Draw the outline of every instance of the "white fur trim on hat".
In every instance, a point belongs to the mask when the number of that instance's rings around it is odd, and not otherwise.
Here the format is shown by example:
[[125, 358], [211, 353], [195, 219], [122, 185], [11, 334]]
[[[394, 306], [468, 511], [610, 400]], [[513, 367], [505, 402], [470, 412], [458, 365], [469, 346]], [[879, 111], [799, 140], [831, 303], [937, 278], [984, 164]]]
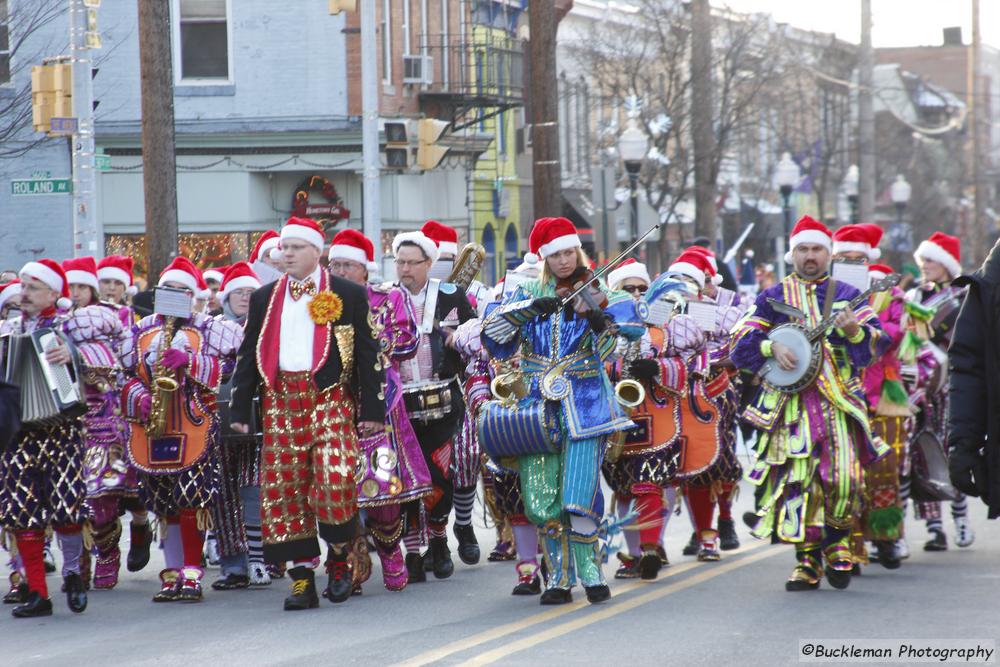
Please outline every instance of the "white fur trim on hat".
[[224, 274], [216, 269], [209, 269], [203, 272], [203, 277], [205, 281], [212, 280], [221, 284], [224, 279]]
[[238, 289], [245, 288], [259, 289], [261, 286], [261, 282], [252, 276], [247, 275], [237, 277], [232, 279], [227, 283], [225, 288], [220, 295], [220, 300], [225, 301], [232, 292]]
[[608, 285], [613, 289], [618, 289], [623, 281], [630, 278], [636, 278], [645, 281], [648, 285], [651, 281], [647, 268], [641, 263], [634, 262], [618, 268], [612, 271], [608, 275]]
[[279, 237], [271, 237], [262, 243], [258, 251], [258, 258], [272, 250], [276, 249], [280, 246], [280, 241]]
[[[267, 257], [273, 261], [279, 261], [283, 252], [279, 244], [268, 251]], [[261, 252], [259, 256], [264, 255]]]
[[705, 275], [703, 270], [696, 266], [687, 262], [677, 262], [669, 266], [668, 272], [681, 274], [694, 280], [702, 288], [704, 288], [705, 282]]
[[832, 248], [832, 254], [838, 254], [846, 252], [856, 252], [863, 253], [868, 257], [869, 261], [875, 261], [881, 257], [881, 251], [877, 248], [873, 248], [870, 244], [858, 242], [848, 242], [834, 241]]
[[0, 292], [0, 310], [12, 299], [18, 296], [22, 293], [22, 285], [18, 283], [16, 284], [10, 285]]
[[367, 254], [364, 250], [355, 246], [343, 244], [337, 244], [330, 247], [328, 254], [328, 260], [340, 259], [344, 259], [367, 265], [368, 261]]
[[63, 288], [63, 280], [61, 276], [50, 268], [38, 262], [29, 262], [24, 265], [19, 274], [22, 279], [26, 276], [36, 279], [44, 283], [52, 290], [61, 293]]
[[398, 255], [399, 248], [402, 244], [407, 242], [415, 244], [422, 249], [425, 255], [433, 262], [437, 260], [439, 255], [437, 245], [428, 237], [420, 231], [398, 233], [393, 240], [392, 246], [393, 254]]
[[88, 271], [71, 270], [66, 272], [68, 284], [80, 284], [89, 286], [96, 290], [99, 290], [99, 285], [98, 278], [92, 273]]
[[956, 260], [953, 256], [937, 244], [925, 239], [918, 247], [914, 254], [914, 258], [919, 264], [922, 259], [934, 261], [942, 264], [949, 273], [952, 278], [956, 278], [962, 274], [962, 268], [960, 262]]
[[132, 279], [128, 272], [116, 267], [109, 267], [98, 268], [97, 275], [99, 280], [115, 280], [122, 283], [127, 286], [132, 285]]
[[716, 286], [720, 286], [723, 282], [723, 276], [717, 273], [713, 275], [711, 280], [712, 284]]
[[539, 254], [541, 258], [545, 258], [554, 253], [571, 248], [582, 247], [582, 242], [578, 234], [574, 233], [557, 237], [545, 244], [539, 247]]
[[791, 236], [790, 241], [789, 249], [784, 258], [787, 263], [792, 264], [792, 253], [797, 246], [803, 244], [810, 244], [821, 245], [832, 251], [832, 240], [829, 235], [819, 230], [812, 229], [808, 229]]
[[170, 269], [162, 274], [158, 282], [158, 286], [164, 286], [169, 282], [175, 282], [183, 285], [194, 293], [196, 298], [203, 298], [195, 276], [187, 272], [176, 269]]
[[449, 254], [457, 256], [458, 252], [458, 247], [457, 243], [448, 241], [441, 241], [438, 247], [439, 254]]
[[880, 280], [888, 276], [884, 273], [880, 271], [869, 270], [869, 275], [872, 280]]
[[325, 245], [325, 240], [322, 233], [300, 224], [285, 224], [280, 231], [280, 238], [282, 242], [288, 239], [299, 239], [316, 247], [322, 252]]

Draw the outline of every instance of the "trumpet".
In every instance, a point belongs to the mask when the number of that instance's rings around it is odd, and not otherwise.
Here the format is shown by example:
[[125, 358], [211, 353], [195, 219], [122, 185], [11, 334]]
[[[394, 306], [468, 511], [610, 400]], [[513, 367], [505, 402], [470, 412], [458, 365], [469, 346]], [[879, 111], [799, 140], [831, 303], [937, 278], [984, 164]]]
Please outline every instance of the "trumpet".
[[174, 326], [174, 317], [167, 317], [158, 345], [156, 361], [153, 369], [152, 388], [152, 399], [149, 420], [146, 426], [146, 434], [152, 438], [158, 437], [166, 431], [167, 417], [167, 408], [179, 386], [179, 382], [166, 371], [162, 364], [162, 359], [170, 343], [170, 339]]

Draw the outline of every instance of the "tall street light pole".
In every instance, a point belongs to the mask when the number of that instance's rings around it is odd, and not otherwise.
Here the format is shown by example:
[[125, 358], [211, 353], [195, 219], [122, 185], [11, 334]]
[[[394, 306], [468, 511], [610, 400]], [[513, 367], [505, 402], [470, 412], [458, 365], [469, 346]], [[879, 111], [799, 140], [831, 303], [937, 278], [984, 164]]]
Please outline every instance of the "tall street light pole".
[[781, 194], [783, 205], [783, 228], [776, 240], [777, 266], [779, 279], [783, 279], [786, 274], [786, 265], [784, 257], [786, 252], [786, 240], [789, 234], [791, 226], [791, 196], [795, 188], [799, 185], [801, 178], [801, 172], [799, 167], [791, 157], [790, 153], [784, 152], [776, 167], [775, 180]]
[[[638, 209], [638, 176], [648, 150], [649, 141], [645, 133], [639, 129], [634, 118], [630, 118], [626, 129], [619, 138], [618, 149], [628, 175], [630, 195], [630, 234], [631, 240], [639, 238]], [[635, 252], [637, 258], [641, 256], [642, 250], [637, 248]]]

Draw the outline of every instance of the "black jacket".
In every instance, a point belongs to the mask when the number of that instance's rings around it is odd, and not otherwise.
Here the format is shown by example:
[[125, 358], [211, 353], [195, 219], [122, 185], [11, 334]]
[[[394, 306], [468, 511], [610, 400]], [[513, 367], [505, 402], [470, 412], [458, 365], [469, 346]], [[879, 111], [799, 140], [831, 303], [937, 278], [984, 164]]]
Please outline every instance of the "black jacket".
[[948, 440], [953, 446], [962, 441], [971, 441], [985, 445], [987, 493], [983, 499], [989, 507], [989, 519], [1000, 517], [1000, 345], [996, 345], [1000, 337], [1000, 242], [998, 242], [981, 268], [970, 276], [962, 276], [953, 283], [958, 286], [969, 285], [968, 294], [960, 311], [949, 351], [950, 374], [949, 379], [949, 427]]
[[[379, 363], [378, 344], [370, 328], [367, 294], [365, 288], [335, 276], [329, 278], [329, 288], [343, 300], [342, 315], [332, 325], [350, 325], [354, 330], [353, 341], [354, 357], [350, 388], [358, 404], [358, 420], [385, 423], [385, 404], [379, 397], [386, 376]], [[282, 280], [258, 288], [251, 296], [243, 343], [238, 353], [236, 370], [233, 377], [233, 389], [231, 403], [231, 417], [235, 422], [250, 423], [252, 399], [259, 391], [263, 381], [259, 371], [256, 350], [267, 308], [276, 285], [285, 285]], [[320, 391], [341, 381], [343, 365], [335, 337], [331, 336], [330, 351], [325, 362], [313, 376]]]

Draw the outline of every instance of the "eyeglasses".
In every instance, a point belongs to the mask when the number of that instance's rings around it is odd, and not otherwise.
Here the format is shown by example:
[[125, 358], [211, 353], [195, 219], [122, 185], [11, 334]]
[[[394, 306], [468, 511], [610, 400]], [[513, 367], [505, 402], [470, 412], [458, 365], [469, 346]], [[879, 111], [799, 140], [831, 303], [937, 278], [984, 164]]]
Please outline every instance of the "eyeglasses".
[[396, 267], [403, 268], [415, 268], [427, 262], [429, 260], [407, 260], [395, 259], [394, 262]]
[[357, 267], [364, 268], [364, 266], [357, 262], [341, 262], [332, 262], [330, 265], [330, 269], [334, 271], [345, 271], [353, 269]]
[[629, 285], [621, 287], [623, 290], [633, 294], [637, 292], [644, 295], [648, 290], [648, 286], [642, 285]]

